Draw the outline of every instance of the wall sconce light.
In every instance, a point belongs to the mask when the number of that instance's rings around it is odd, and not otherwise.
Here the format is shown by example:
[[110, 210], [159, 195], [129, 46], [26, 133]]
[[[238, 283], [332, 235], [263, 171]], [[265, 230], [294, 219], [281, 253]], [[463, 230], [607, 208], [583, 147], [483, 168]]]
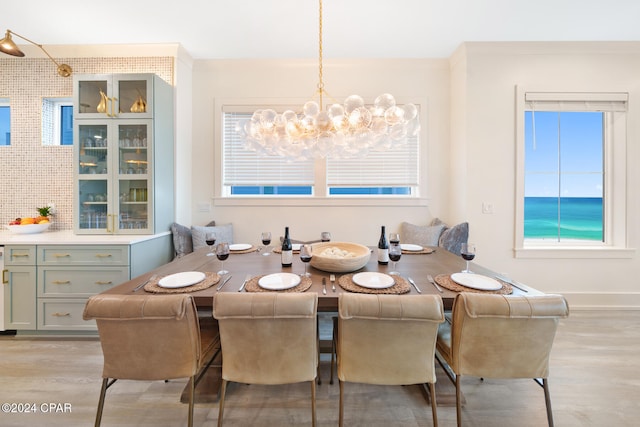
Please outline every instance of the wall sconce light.
[[0, 40], [0, 52], [6, 53], [6, 54], [18, 57], [24, 57], [25, 55], [12, 40], [12, 34], [40, 48], [57, 67], [58, 74], [63, 77], [69, 77], [72, 73], [72, 68], [66, 64], [60, 64], [44, 49], [42, 45], [38, 44], [27, 38], [9, 30], [7, 30], [4, 38]]

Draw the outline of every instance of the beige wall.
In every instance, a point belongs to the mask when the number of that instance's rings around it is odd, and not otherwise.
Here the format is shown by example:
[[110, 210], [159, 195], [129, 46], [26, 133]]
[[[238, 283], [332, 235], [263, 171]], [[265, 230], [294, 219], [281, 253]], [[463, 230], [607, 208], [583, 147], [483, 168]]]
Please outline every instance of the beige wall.
[[[312, 97], [316, 88], [318, 75], [317, 60], [213, 60], [194, 62], [194, 82], [193, 201], [193, 224], [203, 224], [214, 218], [219, 223], [233, 222], [236, 241], [257, 243], [261, 231], [271, 231], [276, 236], [282, 235], [285, 226], [289, 225], [295, 238], [306, 240], [318, 238], [321, 231], [331, 231], [335, 239], [356, 241], [366, 244], [375, 244], [379, 236], [380, 225], [386, 224], [388, 231], [396, 230], [402, 220], [425, 225], [434, 215], [447, 219], [448, 180], [449, 98], [449, 67], [447, 60], [333, 60], [324, 62], [324, 79], [326, 91], [334, 98], [341, 101], [349, 95], [358, 94], [369, 100], [384, 92], [392, 93], [400, 100], [423, 103], [421, 151], [426, 167], [421, 171], [425, 201], [421, 206], [400, 202], [390, 207], [355, 206], [328, 199], [311, 206], [304, 201], [295, 206], [283, 206], [282, 200], [275, 200], [271, 206], [253, 206], [249, 203], [239, 206], [228, 206], [215, 197], [215, 182], [219, 182], [215, 145], [219, 140], [219, 110], [216, 105], [231, 99], [253, 103], [267, 100], [271, 103], [281, 100], [295, 100], [295, 105], [301, 105]], [[209, 212], [198, 211], [200, 206], [212, 206]]]
[[[452, 155], [453, 159], [461, 157], [466, 174], [458, 186], [459, 191], [452, 192], [451, 206], [466, 207], [465, 216], [471, 223], [471, 237], [478, 246], [477, 261], [498, 271], [506, 272], [541, 290], [566, 294], [572, 306], [640, 306], [640, 286], [637, 278], [640, 271], [640, 261], [634, 251], [631, 258], [609, 259], [568, 259], [559, 254], [549, 259], [514, 259], [515, 197], [515, 85], [539, 91], [629, 92], [627, 199], [628, 243], [631, 248], [638, 245], [638, 209], [640, 181], [635, 165], [638, 159], [640, 82], [640, 43], [470, 43], [460, 49], [452, 63], [454, 104], [453, 127], [463, 127], [451, 143], [461, 153]], [[482, 201], [491, 202], [495, 209], [495, 214], [482, 214]]]

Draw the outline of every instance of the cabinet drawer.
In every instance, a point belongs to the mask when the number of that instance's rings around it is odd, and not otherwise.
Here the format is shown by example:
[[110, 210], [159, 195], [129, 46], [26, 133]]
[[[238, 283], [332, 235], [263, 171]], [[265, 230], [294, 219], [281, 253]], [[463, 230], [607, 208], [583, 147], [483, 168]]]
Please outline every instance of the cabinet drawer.
[[9, 266], [16, 265], [36, 265], [36, 246], [7, 246], [5, 249], [5, 265]]
[[122, 265], [120, 266], [129, 265], [129, 246], [121, 245], [123, 246], [38, 246], [38, 265]]
[[83, 320], [82, 316], [87, 299], [56, 299], [42, 298], [38, 300], [38, 312], [37, 317], [38, 329], [43, 330], [97, 330], [96, 325], [94, 320], [87, 321]]
[[112, 287], [129, 280], [129, 271], [128, 267], [81, 267], [70, 269], [67, 267], [38, 267], [38, 297], [88, 297], [92, 295], [100, 293]]

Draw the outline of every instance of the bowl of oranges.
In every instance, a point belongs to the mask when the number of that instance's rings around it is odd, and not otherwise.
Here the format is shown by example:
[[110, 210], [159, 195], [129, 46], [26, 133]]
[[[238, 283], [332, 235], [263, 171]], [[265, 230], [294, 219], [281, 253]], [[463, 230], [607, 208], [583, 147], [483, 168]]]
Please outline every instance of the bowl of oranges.
[[29, 217], [17, 218], [9, 223], [6, 227], [12, 234], [31, 234], [40, 233], [46, 230], [52, 225], [49, 217], [45, 215], [39, 215], [35, 217]]

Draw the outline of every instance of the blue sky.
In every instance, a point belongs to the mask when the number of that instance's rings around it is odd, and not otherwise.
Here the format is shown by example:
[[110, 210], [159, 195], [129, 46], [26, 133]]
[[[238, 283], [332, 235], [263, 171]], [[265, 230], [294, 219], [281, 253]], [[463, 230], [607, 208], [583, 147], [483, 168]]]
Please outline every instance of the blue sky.
[[[532, 112], [528, 111], [525, 114], [525, 197], [602, 197], [603, 151], [602, 153], [603, 117], [602, 113], [592, 112], [535, 112], [535, 150], [534, 146], [532, 124]], [[561, 171], [560, 185], [558, 185], [558, 170]], [[560, 134], [560, 151], [558, 147], [558, 134]]]
[[0, 145], [6, 145], [6, 135], [10, 130], [10, 107], [0, 107]]

